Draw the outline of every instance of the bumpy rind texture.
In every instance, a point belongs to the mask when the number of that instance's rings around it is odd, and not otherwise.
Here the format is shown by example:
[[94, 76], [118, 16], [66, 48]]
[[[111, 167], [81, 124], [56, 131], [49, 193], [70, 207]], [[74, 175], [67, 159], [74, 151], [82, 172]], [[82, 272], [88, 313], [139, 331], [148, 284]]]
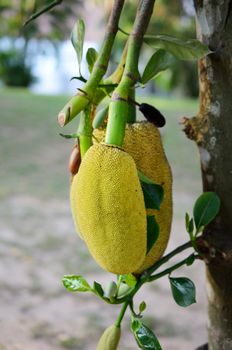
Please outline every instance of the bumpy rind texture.
[[87, 152], [82, 162], [78, 172], [74, 177], [71, 186], [71, 205], [73, 217], [77, 227], [79, 227], [82, 236], [91, 254], [101, 267], [110, 272], [117, 274], [124, 274], [131, 273], [137, 270], [145, 259], [147, 239], [146, 230], [146, 211], [141, 186], [139, 180], [135, 163], [132, 157], [127, 153], [120, 149], [102, 144], [94, 144]]
[[[172, 173], [164, 151], [159, 130], [152, 123], [146, 122], [138, 122], [140, 123], [128, 124], [126, 130], [123, 149], [132, 156], [138, 169], [145, 175], [156, 183], [162, 185], [164, 189], [164, 197], [160, 211], [156, 210], [147, 210], [147, 215], [152, 215], [154, 214], [160, 228], [159, 236], [156, 242], [147, 255], [141, 266], [137, 269], [136, 273], [140, 273], [154, 264], [163, 254], [168, 243], [171, 228], [172, 216]], [[104, 130], [95, 130], [95, 135], [100, 141], [104, 139]]]
[[120, 328], [114, 325], [112, 325], [105, 330], [100, 339], [97, 346], [96, 350], [115, 350], [117, 349], [120, 338], [121, 332]]

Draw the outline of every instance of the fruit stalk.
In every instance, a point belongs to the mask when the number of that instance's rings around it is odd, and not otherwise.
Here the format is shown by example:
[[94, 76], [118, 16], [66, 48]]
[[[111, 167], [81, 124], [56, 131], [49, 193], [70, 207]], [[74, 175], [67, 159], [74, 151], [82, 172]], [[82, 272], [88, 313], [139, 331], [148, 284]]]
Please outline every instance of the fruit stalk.
[[143, 41], [143, 37], [147, 29], [153, 10], [155, 0], [144, 0], [139, 3], [132, 31], [129, 37], [128, 50], [125, 67], [121, 81], [118, 86], [114, 91], [109, 108], [109, 119], [107, 127], [105, 141], [106, 143], [118, 146], [122, 146], [124, 137], [128, 113], [128, 99], [130, 90], [134, 87], [139, 78], [138, 64], [139, 56]]
[[112, 48], [118, 28], [118, 25], [122, 9], [124, 4], [124, 0], [115, 0], [107, 26], [106, 32], [102, 47], [97, 60], [94, 66], [90, 77], [84, 86], [83, 89], [84, 92], [78, 92], [76, 96], [72, 97], [71, 99], [64, 107], [60, 112], [58, 116], [58, 120], [59, 124], [63, 127], [68, 123], [80, 112], [87, 107], [93, 98], [99, 83], [106, 72]]
[[129, 304], [129, 301], [125, 301], [123, 304], [117, 319], [115, 322], [115, 326], [118, 327], [120, 327], [121, 323], [126, 311]]
[[88, 106], [81, 114], [80, 121], [78, 128], [78, 130], [80, 145], [81, 158], [82, 160], [84, 156], [87, 151], [92, 144], [92, 123], [91, 119], [92, 109], [93, 108], [92, 106]]

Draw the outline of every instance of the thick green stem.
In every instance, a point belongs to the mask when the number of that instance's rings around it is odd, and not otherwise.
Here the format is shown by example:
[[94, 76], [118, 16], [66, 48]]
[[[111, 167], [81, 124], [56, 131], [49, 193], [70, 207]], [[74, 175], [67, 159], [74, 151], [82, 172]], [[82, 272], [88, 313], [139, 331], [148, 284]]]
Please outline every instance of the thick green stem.
[[118, 30], [118, 25], [122, 9], [124, 4], [124, 0], [115, 0], [110, 17], [108, 23], [104, 41], [97, 60], [93, 68], [91, 75], [89, 79], [86, 83], [83, 88], [84, 93], [79, 91], [64, 107], [59, 114], [58, 117], [59, 124], [62, 126], [66, 125], [69, 122], [81, 111], [86, 108], [89, 103], [94, 99], [95, 92], [107, 69], [110, 56], [115, 37]]
[[121, 323], [126, 311], [129, 304], [129, 301], [125, 301], [127, 302], [124, 302], [122, 306], [118, 317], [115, 323], [116, 328], [117, 327], [120, 327]]
[[109, 119], [106, 132], [105, 143], [115, 145], [121, 147], [123, 143], [125, 132], [126, 123], [128, 115], [128, 100], [130, 89], [134, 87], [139, 78], [138, 63], [140, 51], [143, 41], [143, 37], [147, 29], [153, 10], [155, 0], [141, 0], [138, 7], [132, 32], [129, 37], [128, 50], [125, 68], [121, 81], [113, 93], [109, 109]]
[[81, 158], [82, 160], [84, 156], [87, 151], [92, 144], [92, 130], [91, 111], [91, 105], [82, 112], [80, 119], [80, 122], [78, 128], [79, 139], [80, 143]]

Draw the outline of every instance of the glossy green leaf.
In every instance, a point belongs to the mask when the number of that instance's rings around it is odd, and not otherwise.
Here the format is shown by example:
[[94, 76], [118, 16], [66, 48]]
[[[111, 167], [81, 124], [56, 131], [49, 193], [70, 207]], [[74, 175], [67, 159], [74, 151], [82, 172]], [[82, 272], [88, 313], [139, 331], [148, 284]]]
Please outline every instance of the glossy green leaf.
[[155, 184], [149, 184], [142, 182], [141, 182], [144, 198], [146, 208], [160, 210], [160, 206], [163, 199], [163, 190], [162, 186]]
[[196, 292], [194, 283], [189, 279], [184, 277], [174, 278], [169, 277], [169, 279], [171, 287], [173, 297], [177, 304], [183, 307], [186, 307], [194, 303], [196, 303]]
[[98, 128], [103, 125], [105, 118], [106, 120], [107, 114], [108, 116], [109, 105], [107, 105], [98, 111], [97, 112], [93, 120], [93, 121], [92, 125], [94, 129]]
[[76, 291], [83, 292], [92, 291], [92, 290], [88, 283], [82, 276], [72, 275], [65, 275], [62, 280], [64, 286], [68, 291], [73, 292], [78, 292]]
[[74, 48], [76, 52], [78, 61], [79, 69], [79, 73], [81, 70], [81, 63], [83, 55], [84, 38], [85, 34], [85, 24], [83, 20], [82, 19], [78, 19], [74, 26], [74, 27], [71, 34], [71, 41]]
[[145, 204], [146, 208], [160, 210], [160, 206], [162, 202], [164, 194], [164, 191], [162, 186], [154, 183], [154, 182], [142, 173], [143, 172], [138, 171], [138, 174], [143, 192]]
[[195, 224], [196, 228], [198, 232], [203, 227], [207, 226], [217, 215], [220, 209], [220, 199], [215, 192], [205, 192], [198, 198], [194, 206], [193, 212]]
[[205, 56], [211, 52], [208, 47], [196, 39], [192, 39], [184, 40], [174, 37], [166, 35], [145, 35], [144, 40], [147, 44], [153, 48], [165, 50], [170, 53], [177, 58], [183, 60], [197, 60]]
[[195, 256], [196, 255], [192, 254], [187, 258], [186, 263], [187, 266], [191, 266], [193, 264], [195, 260]]
[[150, 215], [148, 216], [147, 217], [147, 253], [149, 252], [157, 240], [159, 236], [159, 226], [156, 220], [154, 215]]
[[146, 303], [143, 301], [142, 301], [139, 306], [139, 311], [141, 314], [144, 310], [145, 312], [146, 307]]
[[99, 282], [94, 281], [93, 288], [93, 289], [96, 293], [98, 295], [101, 297], [104, 295], [104, 291], [101, 285], [102, 284], [97, 283]]
[[172, 65], [174, 61], [174, 57], [171, 54], [164, 50], [158, 50], [152, 55], [145, 68], [143, 74], [141, 78], [141, 82], [142, 84], [146, 84], [149, 80], [153, 79], [156, 75], [162, 71], [166, 70], [168, 68]]
[[132, 319], [131, 328], [132, 331], [139, 347], [144, 350], [162, 350], [161, 346], [155, 334], [146, 326], [139, 320], [137, 319]]
[[94, 65], [97, 59], [98, 55], [97, 51], [93, 48], [89, 48], [87, 51], [86, 55], [86, 59], [88, 66], [89, 71], [91, 74]]

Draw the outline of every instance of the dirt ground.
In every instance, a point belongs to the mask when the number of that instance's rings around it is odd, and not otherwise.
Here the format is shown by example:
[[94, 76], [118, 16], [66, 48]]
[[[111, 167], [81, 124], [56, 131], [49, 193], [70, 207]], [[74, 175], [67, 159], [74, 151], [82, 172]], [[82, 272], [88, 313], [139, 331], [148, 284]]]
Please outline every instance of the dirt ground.
[[[66, 291], [61, 284], [63, 274], [75, 273], [84, 275], [90, 283], [94, 279], [106, 285], [111, 276], [101, 271], [90, 258], [82, 241], [75, 235], [70, 213], [68, 201], [61, 203], [53, 200], [44, 202], [34, 197], [16, 196], [6, 201], [2, 210], [4, 215], [1, 224], [1, 237], [0, 254], [1, 258], [0, 273], [1, 296], [0, 303], [0, 350], [40, 350], [83, 349], [90, 350], [94, 349], [98, 338], [105, 327], [111, 324], [115, 319], [119, 310], [117, 306], [109, 306], [90, 294], [84, 293], [73, 294]], [[188, 276], [197, 284], [197, 304], [184, 309], [176, 305], [171, 297], [167, 277], [144, 288], [135, 299], [139, 302], [145, 300], [148, 305], [144, 322], [156, 331], [164, 350], [179, 350], [192, 349], [206, 341], [206, 333], [204, 279], [203, 263], [198, 262], [175, 273], [176, 276]], [[184, 232], [184, 223], [180, 220], [174, 220], [172, 235], [168, 251], [187, 238]], [[129, 331], [129, 319], [124, 321], [125, 329], [119, 349], [135, 349], [136, 345]]]
[[[68, 293], [60, 283], [64, 274], [81, 274], [91, 283], [96, 280], [105, 286], [113, 276], [101, 270], [91, 258], [84, 244], [75, 232], [70, 212], [68, 195], [69, 189], [69, 179], [66, 166], [71, 145], [56, 135], [60, 131], [54, 129], [56, 112], [64, 102], [65, 98], [42, 97], [24, 94], [10, 93], [5, 94], [1, 100], [1, 110], [4, 111], [0, 129], [2, 160], [0, 190], [0, 350], [95, 350], [97, 341], [104, 329], [115, 321], [119, 311], [118, 307], [105, 304], [95, 296], [87, 293]], [[135, 306], [145, 299], [147, 307], [143, 321], [155, 331], [164, 350], [193, 350], [198, 346], [206, 342], [206, 304], [204, 280], [204, 265], [198, 261], [194, 265], [175, 272], [174, 276], [185, 276], [191, 278], [197, 286], [197, 303], [187, 308], [182, 308], [175, 304], [171, 296], [168, 279], [164, 278], [143, 288], [137, 296]], [[171, 238], [167, 251], [188, 240], [184, 227], [184, 214], [191, 209], [196, 196], [200, 194], [199, 170], [195, 171], [198, 163], [194, 146], [179, 131], [178, 121], [180, 111], [174, 113], [170, 101], [164, 107], [169, 108], [165, 113], [170, 116], [168, 125], [171, 135], [169, 139], [164, 137], [174, 176], [174, 204], [175, 212]], [[129, 315], [123, 322], [122, 338], [118, 350], [127, 350], [138, 349], [129, 329]], [[195, 105], [188, 110], [193, 116]], [[186, 107], [182, 103], [178, 107], [186, 111]]]

